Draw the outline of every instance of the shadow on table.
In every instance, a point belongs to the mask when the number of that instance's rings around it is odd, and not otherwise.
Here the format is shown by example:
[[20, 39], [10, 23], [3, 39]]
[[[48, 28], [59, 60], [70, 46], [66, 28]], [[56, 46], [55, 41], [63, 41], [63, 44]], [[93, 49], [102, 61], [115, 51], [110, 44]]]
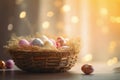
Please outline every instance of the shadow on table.
[[119, 80], [119, 78], [120, 74], [99, 74], [85, 75], [80, 73], [76, 73], [71, 71], [60, 73], [31, 73], [18, 70], [4, 70], [0, 71], [0, 80]]

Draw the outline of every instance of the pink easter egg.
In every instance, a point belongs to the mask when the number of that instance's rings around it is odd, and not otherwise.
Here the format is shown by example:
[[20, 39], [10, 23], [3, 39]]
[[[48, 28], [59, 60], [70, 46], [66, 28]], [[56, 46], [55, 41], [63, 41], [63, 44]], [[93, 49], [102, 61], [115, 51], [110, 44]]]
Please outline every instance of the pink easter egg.
[[62, 46], [66, 44], [64, 43], [66, 43], [64, 38], [60, 36], [60, 37], [57, 38], [56, 43], [57, 47], [61, 47]]
[[31, 44], [25, 39], [21, 39], [19, 42], [19, 46], [23, 47], [24, 46], [29, 46]]
[[10, 59], [11, 60], [7, 60], [6, 63], [6, 68], [8, 69], [12, 69], [14, 66], [14, 61]]

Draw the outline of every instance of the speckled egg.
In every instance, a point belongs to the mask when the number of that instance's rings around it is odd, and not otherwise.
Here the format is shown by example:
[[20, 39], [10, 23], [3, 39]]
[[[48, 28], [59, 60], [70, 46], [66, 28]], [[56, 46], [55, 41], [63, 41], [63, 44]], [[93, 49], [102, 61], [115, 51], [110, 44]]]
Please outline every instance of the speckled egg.
[[0, 60], [0, 69], [5, 69], [6, 67], [6, 65], [4, 61], [2, 60]]
[[19, 46], [29, 46], [30, 44], [26, 39], [23, 39], [19, 40]]
[[42, 47], [44, 44], [44, 43], [41, 39], [37, 38], [35, 38], [31, 43], [31, 45], [38, 46]]
[[84, 64], [81, 68], [81, 69], [84, 73], [84, 74], [88, 75], [92, 73], [94, 70], [92, 66], [93, 65], [88, 64]]
[[6, 63], [6, 68], [8, 69], [12, 69], [14, 66], [14, 62], [11, 58], [10, 60], [7, 60]]

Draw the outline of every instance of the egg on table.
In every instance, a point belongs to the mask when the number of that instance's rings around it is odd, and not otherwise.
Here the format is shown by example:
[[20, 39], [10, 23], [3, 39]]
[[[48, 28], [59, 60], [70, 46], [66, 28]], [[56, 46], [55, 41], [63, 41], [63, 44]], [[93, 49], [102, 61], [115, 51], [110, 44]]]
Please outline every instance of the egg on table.
[[12, 69], [14, 66], [14, 61], [11, 59], [10, 59], [6, 61], [6, 68], [8, 69]]
[[23, 39], [19, 40], [19, 46], [23, 47], [24, 46], [29, 46], [30, 45], [29, 41], [26, 40], [26, 39]]
[[0, 60], [0, 69], [5, 69], [6, 67], [6, 65], [4, 61], [2, 60]]
[[88, 64], [84, 64], [81, 68], [81, 69], [84, 73], [84, 74], [88, 75], [92, 73], [94, 70], [92, 66], [93, 65]]
[[44, 44], [44, 43], [41, 39], [37, 38], [35, 38], [31, 43], [31, 45], [36, 46], [40, 46], [41, 48]]

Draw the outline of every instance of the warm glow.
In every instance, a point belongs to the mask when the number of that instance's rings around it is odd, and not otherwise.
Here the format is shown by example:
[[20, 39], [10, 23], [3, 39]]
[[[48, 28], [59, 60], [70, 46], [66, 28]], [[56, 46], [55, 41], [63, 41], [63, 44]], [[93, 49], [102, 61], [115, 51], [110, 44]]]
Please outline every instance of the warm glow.
[[82, 60], [85, 62], [87, 62], [92, 61], [92, 57], [93, 59], [92, 54], [86, 54], [85, 57], [84, 55]]
[[25, 0], [16, 0], [16, 4], [19, 5]]
[[54, 4], [56, 8], [57, 7], [60, 7], [62, 4], [61, 0], [55, 0]]
[[[118, 3], [117, 2], [113, 0], [109, 2], [109, 0], [108, 1], [100, 0], [93, 1], [85, 0], [56, 0], [47, 2], [45, 0], [41, 1], [40, 0], [39, 11], [38, 22], [37, 22], [41, 32], [47, 32], [55, 35], [59, 35], [62, 34], [67, 36], [68, 37], [74, 37], [79, 36], [81, 40], [80, 57], [80, 59], [87, 62], [92, 61], [94, 55], [94, 61], [96, 60], [100, 61], [108, 60], [110, 56], [111, 57], [119, 54], [119, 48], [120, 44], [117, 44], [117, 41], [119, 41], [120, 25], [120, 18], [119, 11], [116, 7], [120, 5], [114, 5]], [[94, 53], [92, 54], [87, 54], [89, 53]], [[114, 4], [112, 3], [113, 1], [114, 3]], [[108, 62], [111, 63], [111, 61]]]
[[113, 57], [113, 58], [108, 60], [107, 63], [107, 65], [111, 66], [117, 63], [118, 63], [118, 58], [117, 57]]
[[101, 26], [103, 24], [103, 20], [98, 19], [96, 22], [97, 27], [98, 26]]
[[117, 17], [116, 20], [117, 23], [120, 23], [120, 17]]
[[113, 16], [111, 16], [110, 19], [112, 23], [116, 22], [116, 18]]
[[89, 5], [88, 7], [89, 4], [87, 0], [82, 0], [81, 3], [80, 8], [81, 6], [81, 30], [80, 28], [81, 32], [81, 47], [82, 45], [81, 50], [81, 55], [83, 56], [87, 54], [88, 53], [90, 53], [89, 48], [89, 44], [90, 46], [89, 41], [90, 34], [89, 31]]
[[111, 16], [110, 19], [112, 23], [120, 23], [120, 17], [118, 16], [119, 17]]
[[9, 24], [8, 27], [8, 31], [12, 31], [13, 29], [13, 24]]
[[114, 41], [111, 41], [109, 45], [109, 52], [112, 53], [114, 52], [117, 45], [118, 44]]
[[110, 29], [106, 26], [104, 26], [103, 28], [102, 26], [102, 31], [104, 34], [108, 34], [109, 30]]
[[72, 16], [71, 21], [73, 23], [78, 23], [79, 19], [77, 16]]
[[64, 5], [63, 7], [63, 11], [66, 12], [70, 11], [71, 9], [72, 8], [68, 5]]
[[50, 11], [47, 13], [48, 18], [49, 17], [50, 17], [54, 16], [54, 12]]
[[107, 15], [108, 14], [108, 10], [105, 8], [101, 8], [100, 11], [101, 15]]
[[48, 29], [50, 25], [51, 24], [47, 21], [45, 21], [44, 23], [43, 21], [42, 28], [44, 29]]
[[20, 18], [22, 19], [26, 17], [26, 11], [22, 11], [19, 16], [19, 18]]

